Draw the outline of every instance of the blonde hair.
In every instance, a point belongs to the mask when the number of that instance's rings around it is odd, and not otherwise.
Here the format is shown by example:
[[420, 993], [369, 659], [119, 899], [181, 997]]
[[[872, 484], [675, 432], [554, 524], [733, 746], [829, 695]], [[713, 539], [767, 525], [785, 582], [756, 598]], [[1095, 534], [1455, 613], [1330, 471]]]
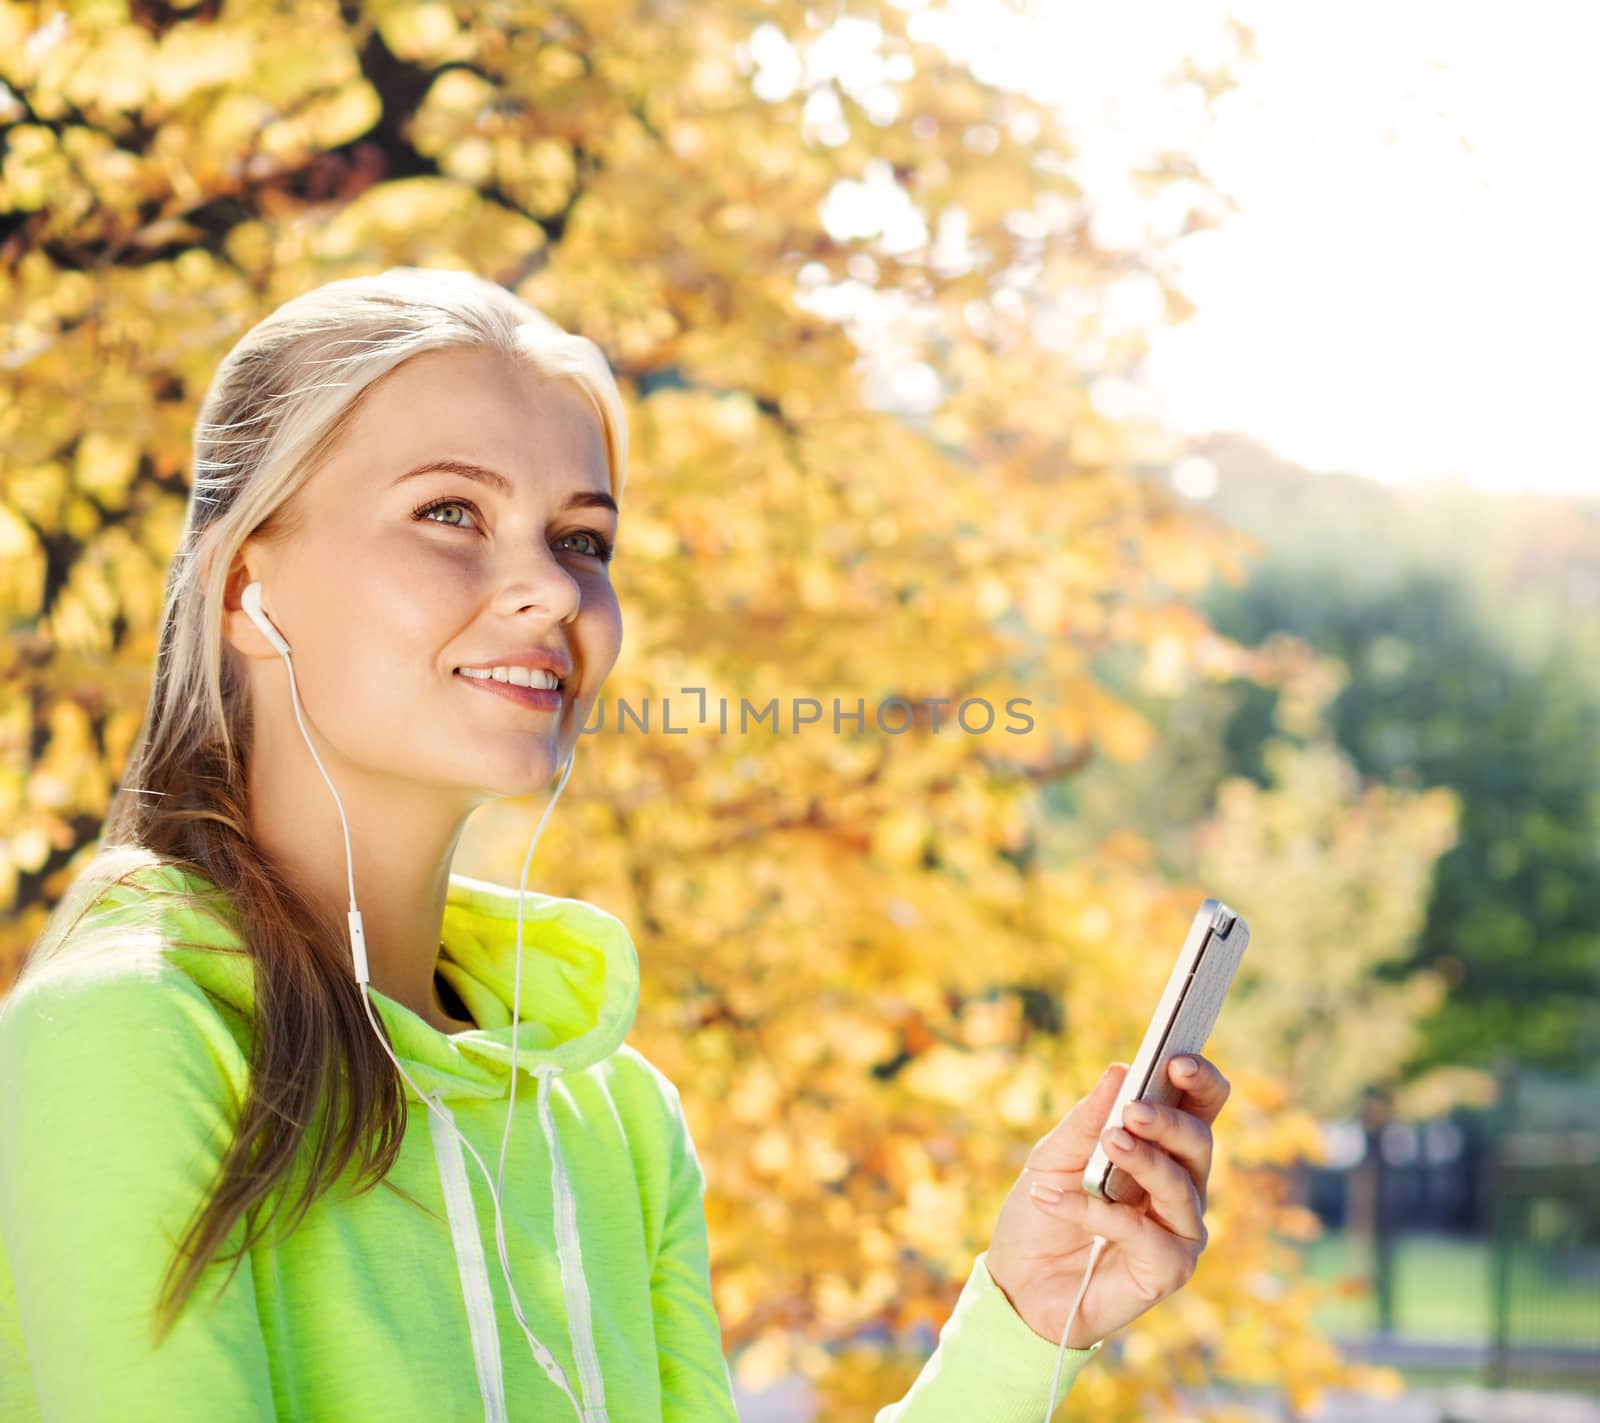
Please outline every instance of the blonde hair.
[[[100, 924], [107, 949], [135, 952], [139, 940], [127, 911], [170, 926], [163, 904], [228, 918], [253, 961], [255, 1000], [249, 1086], [233, 1140], [164, 1277], [151, 1332], [154, 1343], [169, 1329], [213, 1257], [239, 1261], [286, 1208], [290, 1231], [360, 1152], [355, 1191], [381, 1184], [397, 1156], [406, 1120], [406, 1099], [394, 1066], [372, 1034], [350, 962], [344, 920], [328, 918], [288, 884], [250, 838], [245, 768], [251, 727], [248, 685], [222, 645], [223, 592], [236, 554], [247, 538], [280, 543], [295, 532], [295, 495], [338, 446], [363, 398], [388, 374], [419, 353], [455, 348], [492, 351], [586, 393], [604, 430], [613, 498], [620, 498], [626, 472], [627, 432], [622, 398], [600, 347], [564, 329], [498, 284], [460, 271], [399, 267], [374, 275], [332, 281], [288, 301], [249, 329], [219, 364], [198, 412], [193, 441], [194, 478], [184, 527], [168, 574], [150, 703], [95, 853], [49, 918], [21, 973], [50, 958], [107, 891], [145, 868], [167, 866], [199, 876], [216, 890], [185, 891], [171, 875]], [[242, 1216], [248, 1227], [236, 1252], [221, 1251]], [[303, 1185], [291, 1208], [286, 1187], [294, 1179]], [[275, 1195], [267, 1220], [257, 1217]]]

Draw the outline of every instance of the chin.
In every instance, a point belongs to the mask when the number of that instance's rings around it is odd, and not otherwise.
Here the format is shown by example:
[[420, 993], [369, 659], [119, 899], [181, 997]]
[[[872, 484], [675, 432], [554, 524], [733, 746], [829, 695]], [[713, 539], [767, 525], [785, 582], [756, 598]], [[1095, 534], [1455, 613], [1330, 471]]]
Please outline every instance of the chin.
[[518, 770], [500, 778], [504, 788], [502, 794], [525, 794], [546, 788], [561, 771], [567, 751], [553, 742], [528, 753], [520, 761]]

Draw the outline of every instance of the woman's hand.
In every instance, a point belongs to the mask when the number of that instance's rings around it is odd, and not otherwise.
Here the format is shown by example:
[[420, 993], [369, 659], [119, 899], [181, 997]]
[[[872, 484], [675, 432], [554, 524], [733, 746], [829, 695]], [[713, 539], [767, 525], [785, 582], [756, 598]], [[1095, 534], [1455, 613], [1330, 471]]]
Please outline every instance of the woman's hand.
[[1082, 1177], [1129, 1067], [1113, 1063], [1097, 1084], [1031, 1152], [1022, 1173], [1004, 1203], [986, 1257], [989, 1273], [1024, 1321], [1040, 1336], [1057, 1343], [1079, 1288], [1094, 1234], [1107, 1238], [1067, 1344], [1080, 1349], [1106, 1337], [1189, 1282], [1208, 1236], [1203, 1220], [1213, 1147], [1211, 1126], [1230, 1093], [1230, 1084], [1210, 1062], [1196, 1055], [1192, 1073], [1180, 1072], [1184, 1057], [1169, 1062], [1170, 1080], [1184, 1092], [1176, 1108], [1147, 1103], [1154, 1119], [1139, 1123], [1131, 1103], [1124, 1118], [1135, 1145], [1126, 1149], [1114, 1142], [1115, 1129], [1105, 1134], [1109, 1157], [1142, 1186], [1146, 1198], [1138, 1205], [1104, 1201], [1083, 1191]]

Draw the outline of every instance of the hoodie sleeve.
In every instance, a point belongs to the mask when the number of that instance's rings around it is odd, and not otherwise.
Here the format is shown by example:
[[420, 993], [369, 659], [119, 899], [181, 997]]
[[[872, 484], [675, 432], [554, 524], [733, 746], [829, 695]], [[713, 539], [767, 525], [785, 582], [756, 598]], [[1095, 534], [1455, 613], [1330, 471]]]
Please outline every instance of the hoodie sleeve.
[[[978, 1255], [952, 1313], [940, 1332], [939, 1343], [905, 1397], [877, 1412], [874, 1423], [966, 1423], [979, 1418], [986, 1423], [1040, 1423], [1048, 1402], [1059, 1347], [1038, 1335], [1018, 1314], [988, 1273], [985, 1252]], [[1102, 1346], [1103, 1340], [1087, 1349], [1067, 1349], [1062, 1360], [1057, 1403], [1065, 1398], [1082, 1367]]]
[[235, 1123], [235, 1086], [243, 1056], [204, 992], [179, 972], [103, 962], [75, 965], [50, 963], [0, 1002], [0, 1224], [41, 1420], [117, 1419], [121, 1423], [273, 1419], [273, 1392], [248, 1255], [220, 1298], [213, 1298], [234, 1261], [212, 1262], [158, 1349], [150, 1346], [150, 1322], [160, 1280], [177, 1241], [210, 1184]]
[[662, 1077], [672, 1108], [675, 1123], [670, 1145], [667, 1213], [651, 1279], [663, 1423], [738, 1423], [731, 1382], [722, 1348], [721, 1330], [710, 1287], [707, 1227], [703, 1203], [705, 1180], [675, 1089]]

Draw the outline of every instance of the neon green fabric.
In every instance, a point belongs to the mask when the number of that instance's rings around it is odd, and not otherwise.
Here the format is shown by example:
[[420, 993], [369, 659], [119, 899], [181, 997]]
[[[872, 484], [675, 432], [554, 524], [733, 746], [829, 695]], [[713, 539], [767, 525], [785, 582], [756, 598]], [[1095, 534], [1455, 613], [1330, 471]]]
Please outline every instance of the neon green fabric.
[[[223, 920], [173, 907], [164, 921], [203, 947], [176, 947], [173, 934], [129, 934], [110, 951], [77, 952], [73, 936], [0, 1002], [0, 1416], [10, 1423], [216, 1419], [351, 1423], [401, 1418], [561, 1420], [578, 1416], [541, 1366], [516, 1319], [499, 1263], [493, 1205], [481, 1169], [467, 1157], [470, 1208], [447, 1187], [462, 1155], [443, 1125], [447, 1112], [493, 1174], [497, 1166], [510, 1081], [517, 892], [452, 875], [439, 969], [479, 1027], [447, 1035], [375, 990], [370, 995], [402, 1063], [439, 1111], [407, 1089], [408, 1125], [391, 1180], [432, 1214], [381, 1186], [349, 1199], [342, 1183], [321, 1197], [289, 1238], [255, 1246], [219, 1295], [230, 1262], [213, 1263], [160, 1348], [149, 1347], [149, 1309], [174, 1244], [215, 1173], [245, 1092], [252, 997], [250, 961], [214, 950], [240, 942]], [[504, 1230], [510, 1268], [526, 1321], [577, 1393], [584, 1372], [576, 1351], [591, 1344], [605, 1398], [587, 1397], [589, 1420], [718, 1423], [736, 1416], [709, 1285], [702, 1175], [673, 1084], [625, 1042], [638, 999], [638, 957], [623, 923], [592, 904], [530, 892], [526, 899], [515, 1114], [505, 1168]], [[1016, 1315], [978, 1258], [935, 1352], [907, 1397], [880, 1410], [877, 1423], [1033, 1423], [1042, 1416], [1057, 1351]], [[581, 1266], [559, 1262], [552, 1161], [537, 1098], [540, 1081], [572, 1197]], [[1063, 1392], [1098, 1346], [1066, 1355]], [[142, 892], [128, 886], [96, 903], [96, 916]], [[587, 1331], [573, 1324], [572, 1305], [586, 1296]]]

